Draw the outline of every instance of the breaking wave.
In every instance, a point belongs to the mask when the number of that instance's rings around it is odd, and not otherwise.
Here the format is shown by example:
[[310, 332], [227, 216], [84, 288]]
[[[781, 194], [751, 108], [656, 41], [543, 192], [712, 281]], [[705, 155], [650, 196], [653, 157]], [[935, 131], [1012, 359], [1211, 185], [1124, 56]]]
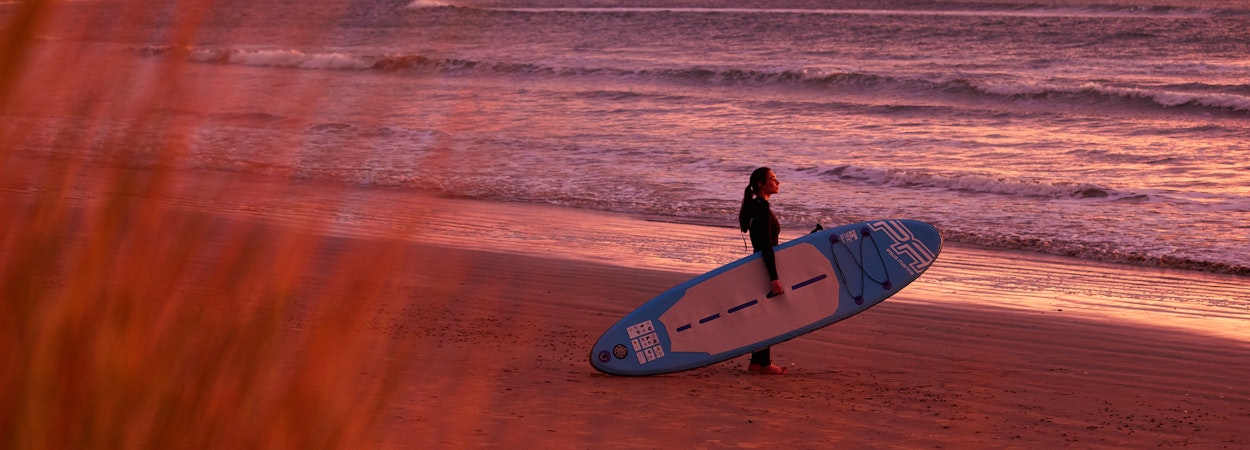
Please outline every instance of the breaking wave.
[[1228, 86], [1200, 85], [1145, 87], [1112, 86], [1092, 81], [1068, 85], [1037, 83], [987, 83], [955, 77], [947, 80], [935, 80], [848, 71], [834, 72], [802, 68], [770, 70], [739, 68], [713, 69], [696, 67], [660, 69], [651, 68], [577, 67], [558, 67], [534, 63], [487, 61], [453, 58], [441, 58], [415, 54], [364, 55], [347, 52], [309, 52], [291, 49], [261, 50], [222, 48], [191, 48], [149, 47], [140, 50], [143, 54], [154, 55], [182, 54], [193, 62], [294, 69], [375, 71], [397, 73], [499, 76], [518, 75], [554, 77], [602, 77], [715, 86], [744, 85], [782, 89], [795, 88], [864, 91], [871, 90], [876, 92], [1005, 101], [1021, 100], [1052, 102], [1066, 104], [1104, 104], [1162, 109], [1187, 108], [1238, 114], [1250, 113], [1250, 95]]
[[1044, 183], [984, 176], [972, 174], [940, 174], [928, 172], [893, 169], [881, 169], [861, 167], [850, 165], [841, 165], [821, 172], [821, 176], [832, 179], [907, 188], [925, 188], [940, 189], [965, 193], [1005, 195], [1026, 197], [1124, 199], [1140, 198], [1146, 194], [1123, 192], [1089, 183]]

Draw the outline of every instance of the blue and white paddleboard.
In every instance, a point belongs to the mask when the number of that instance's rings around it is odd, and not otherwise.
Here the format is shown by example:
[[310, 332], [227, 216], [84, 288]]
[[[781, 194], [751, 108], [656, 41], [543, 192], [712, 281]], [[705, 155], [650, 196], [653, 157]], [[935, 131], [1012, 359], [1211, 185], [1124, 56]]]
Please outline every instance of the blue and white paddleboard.
[[930, 224], [913, 220], [884, 220], [847, 225], [814, 233], [775, 247], [776, 263], [785, 294], [768, 296], [768, 273], [759, 253], [737, 260], [679, 285], [655, 297], [610, 327], [596, 342], [589, 357], [593, 368], [606, 373], [635, 376], [664, 374], [697, 368], [734, 358], [797, 337], [859, 313], [885, 300], [919, 277], [933, 263], [941, 249], [940, 232]]

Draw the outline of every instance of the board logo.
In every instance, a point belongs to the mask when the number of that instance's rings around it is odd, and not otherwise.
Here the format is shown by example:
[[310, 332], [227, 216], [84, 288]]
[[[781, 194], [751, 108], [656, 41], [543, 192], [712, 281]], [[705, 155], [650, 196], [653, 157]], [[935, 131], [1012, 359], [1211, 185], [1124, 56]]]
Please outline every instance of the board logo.
[[640, 364], [645, 364], [656, 359], [664, 357], [665, 353], [661, 344], [653, 323], [650, 319], [627, 328], [627, 332], [631, 340], [632, 345]]
[[894, 242], [887, 250], [888, 254], [910, 274], [914, 276], [921, 272], [935, 260], [936, 254], [923, 242], [915, 238], [914, 234], [903, 223], [896, 221], [882, 221], [871, 223], [873, 231], [886, 233]]

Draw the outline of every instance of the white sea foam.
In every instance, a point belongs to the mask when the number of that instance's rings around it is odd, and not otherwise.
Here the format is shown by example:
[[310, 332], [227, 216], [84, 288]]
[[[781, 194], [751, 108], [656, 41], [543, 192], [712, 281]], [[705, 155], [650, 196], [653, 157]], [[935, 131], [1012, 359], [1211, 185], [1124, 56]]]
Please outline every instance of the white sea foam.
[[903, 16], [982, 17], [1019, 17], [1040, 18], [1053, 17], [1076, 18], [1150, 18], [1204, 18], [1213, 16], [1216, 11], [1201, 9], [1171, 8], [1152, 9], [1136, 8], [1071, 8], [951, 9], [886, 9], [858, 8], [836, 9], [806, 8], [774, 8], [696, 7], [484, 7], [489, 10], [532, 13], [611, 13], [705, 14], [799, 15]]
[[458, 6], [450, 2], [443, 0], [415, 0], [407, 5], [408, 8], [426, 8], [447, 7]]
[[359, 57], [338, 53], [307, 53], [296, 50], [258, 50], [256, 51], [242, 51], [232, 52], [228, 57], [230, 63], [256, 66], [281, 67], [311, 69], [367, 69], [373, 64]]

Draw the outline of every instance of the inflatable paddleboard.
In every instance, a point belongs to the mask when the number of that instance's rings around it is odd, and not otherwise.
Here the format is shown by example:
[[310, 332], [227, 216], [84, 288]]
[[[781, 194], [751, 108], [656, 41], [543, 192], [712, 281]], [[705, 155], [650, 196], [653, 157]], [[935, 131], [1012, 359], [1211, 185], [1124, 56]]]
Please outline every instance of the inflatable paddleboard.
[[775, 247], [776, 263], [785, 293], [770, 297], [768, 273], [759, 252], [699, 276], [658, 295], [610, 327], [594, 345], [589, 358], [594, 369], [610, 374], [635, 376], [663, 374], [692, 369], [731, 359], [811, 332], [861, 312], [885, 300], [919, 277], [935, 261], [941, 248], [940, 232], [930, 224], [913, 220], [881, 220], [848, 225], [816, 232]]

